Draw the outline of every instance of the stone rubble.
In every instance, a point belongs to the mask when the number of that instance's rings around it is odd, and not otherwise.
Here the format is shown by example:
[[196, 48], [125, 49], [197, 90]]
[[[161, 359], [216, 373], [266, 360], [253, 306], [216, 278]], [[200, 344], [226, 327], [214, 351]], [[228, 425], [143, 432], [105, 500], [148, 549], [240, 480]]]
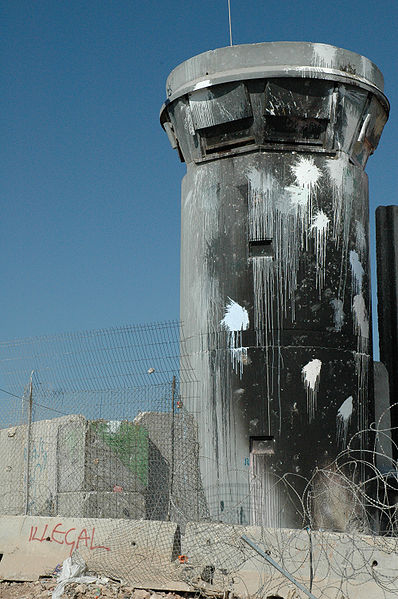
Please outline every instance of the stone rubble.
[[[187, 599], [187, 597], [195, 598], [195, 593], [188, 593], [180, 594], [173, 592], [165, 592], [140, 589], [135, 589], [130, 586], [121, 584], [115, 581], [110, 580], [105, 584], [94, 583], [90, 584], [76, 583], [69, 583], [65, 588], [62, 599]], [[53, 591], [57, 583], [55, 578], [50, 578], [32, 582], [14, 582], [0, 581], [0, 599], [51, 599]]]

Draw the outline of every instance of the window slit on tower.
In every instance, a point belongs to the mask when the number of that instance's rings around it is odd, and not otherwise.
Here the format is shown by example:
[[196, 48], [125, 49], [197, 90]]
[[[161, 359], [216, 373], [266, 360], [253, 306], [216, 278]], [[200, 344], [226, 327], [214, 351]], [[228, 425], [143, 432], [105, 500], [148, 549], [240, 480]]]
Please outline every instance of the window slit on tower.
[[275, 440], [274, 436], [270, 435], [264, 436], [254, 436], [250, 437], [250, 451], [251, 455], [273, 455], [275, 452]]
[[263, 239], [259, 240], [253, 240], [249, 241], [249, 257], [267, 257], [272, 258], [274, 257], [274, 253], [273, 240], [271, 239]]

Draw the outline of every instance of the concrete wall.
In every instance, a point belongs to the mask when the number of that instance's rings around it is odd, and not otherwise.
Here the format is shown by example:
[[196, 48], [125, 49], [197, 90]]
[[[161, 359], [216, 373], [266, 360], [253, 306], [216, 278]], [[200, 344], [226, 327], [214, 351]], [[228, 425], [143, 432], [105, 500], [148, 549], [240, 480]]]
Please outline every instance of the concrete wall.
[[212, 523], [189, 523], [182, 539], [182, 552], [187, 555], [191, 570], [191, 582], [208, 591], [229, 589], [237, 596], [279, 597], [283, 599], [306, 597], [297, 587], [262, 558], [241, 539], [242, 534], [247, 536], [306, 588], [310, 589], [310, 561], [313, 569], [312, 591], [314, 596], [326, 599], [362, 599], [366, 597], [374, 599], [396, 597], [397, 581], [396, 561], [398, 556], [396, 539], [315, 531], [310, 534], [306, 530], [270, 529], [251, 526], [230, 526]]
[[[47, 516], [59, 514], [72, 517], [99, 517], [142, 518], [146, 516], [145, 497], [148, 482], [139, 477], [135, 469], [126, 462], [129, 451], [133, 460], [137, 453], [137, 446], [110, 445], [112, 438], [101, 433], [107, 423], [97, 423], [87, 422], [82, 415], [74, 415], [32, 423], [29, 442], [27, 424], [0, 431], [0, 461], [3, 465], [4, 475], [0, 482], [0, 514], [25, 514]], [[145, 478], [148, 465], [144, 463], [142, 471]], [[131, 429], [137, 428], [130, 424]]]
[[[86, 563], [89, 570], [117, 578], [138, 588], [165, 589], [180, 591], [203, 592], [208, 596], [230, 592], [239, 597], [255, 596], [261, 598], [304, 599], [305, 595], [291, 582], [245, 544], [241, 537], [245, 534], [292, 576], [308, 589], [312, 583], [313, 596], [325, 599], [391, 599], [396, 596], [398, 549], [396, 539], [345, 534], [223, 525], [218, 523], [188, 523], [185, 532], [180, 536], [178, 524], [170, 522], [31, 517], [10, 517], [0, 517], [0, 579], [13, 580], [33, 580], [52, 573], [59, 564], [76, 550]], [[178, 559], [178, 555], [185, 555], [184, 563]]]
[[180, 550], [178, 526], [171, 522], [141, 521], [132, 521], [109, 519], [65, 518], [9, 516], [0, 518], [0, 579], [13, 580], [34, 580], [41, 576], [51, 575], [75, 550], [81, 555], [90, 570], [121, 579], [137, 587], [161, 589], [189, 590], [188, 586], [178, 580], [175, 575], [175, 562]]
[[74, 416], [36, 422], [31, 425], [30, 439], [28, 444], [28, 425], [23, 425], [0, 430], [0, 461], [4, 473], [0, 482], [0, 514], [22, 514], [26, 512], [45, 515], [52, 515], [54, 511], [57, 493], [57, 467], [56, 460], [58, 433], [59, 428], [67, 424], [70, 420], [75, 421], [81, 417]]
[[192, 415], [178, 409], [174, 416], [170, 413], [150, 412], [142, 412], [135, 418], [134, 423], [141, 426], [147, 431], [150, 441], [147, 504], [147, 517], [155, 519], [169, 518], [180, 523], [194, 519], [200, 519], [207, 516], [205, 499], [199, 469], [199, 451], [197, 425]]
[[29, 444], [27, 424], [0, 431], [0, 463], [4, 464], [4, 475], [0, 482], [0, 514], [54, 516], [139, 519], [187, 521], [205, 516], [204, 498], [199, 475], [198, 458], [199, 453], [196, 426], [191, 415], [178, 412], [174, 417], [169, 413], [143, 412], [135, 419], [134, 423], [114, 421], [87, 421], [81, 414], [32, 423]]

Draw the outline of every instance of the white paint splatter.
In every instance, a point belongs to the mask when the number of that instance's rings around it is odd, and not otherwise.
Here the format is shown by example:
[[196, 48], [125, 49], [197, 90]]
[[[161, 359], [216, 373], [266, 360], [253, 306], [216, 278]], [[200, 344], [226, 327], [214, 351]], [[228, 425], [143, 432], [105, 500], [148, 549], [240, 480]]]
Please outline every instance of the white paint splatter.
[[297, 184], [304, 189], [308, 189], [310, 192], [314, 191], [318, 180], [322, 174], [319, 168], [315, 164], [313, 159], [305, 157], [300, 157], [295, 165], [291, 166], [291, 169], [295, 177]]
[[332, 68], [335, 64], [335, 60], [337, 48], [335, 47], [320, 43], [313, 43], [313, 56], [314, 64], [319, 67]]
[[356, 245], [358, 247], [360, 254], [363, 254], [366, 250], [367, 244], [365, 230], [363, 223], [360, 221], [356, 220], [355, 223]]
[[350, 262], [352, 274], [353, 282], [353, 287], [354, 293], [359, 294], [362, 290], [362, 283], [364, 272], [364, 270], [360, 261], [358, 254], [355, 250], [350, 250]]
[[211, 85], [211, 80], [204, 80], [202, 81], [198, 81], [200, 82], [196, 83], [193, 89], [193, 91], [195, 91], [201, 89], [202, 89]]
[[321, 292], [325, 283], [326, 247], [328, 228], [330, 220], [324, 212], [321, 210], [313, 217], [313, 221], [310, 229], [314, 235], [315, 241], [316, 269], [316, 280], [320, 299], [321, 297]]
[[233, 367], [236, 373], [239, 365], [239, 373], [241, 378], [243, 372], [243, 365], [247, 363], [248, 359], [247, 352], [248, 348], [242, 346], [242, 331], [248, 329], [249, 325], [249, 317], [246, 309], [230, 298], [228, 298], [224, 317], [219, 324], [228, 331], [228, 341]]
[[[239, 346], [241, 347], [230, 347], [231, 355], [231, 359], [234, 371], [237, 373], [239, 367], [239, 374], [241, 379], [243, 372], [243, 366], [249, 363], [248, 354], [248, 347]], [[231, 340], [232, 336], [231, 334], [230, 338]]]
[[358, 337], [358, 343], [357, 352], [366, 352], [368, 348], [369, 336], [369, 320], [366, 306], [364, 298], [361, 293], [354, 296], [353, 301], [354, 330]]
[[280, 479], [273, 473], [270, 461], [261, 456], [257, 456], [251, 451], [250, 458], [250, 490], [251, 524], [263, 527], [281, 527], [281, 518], [283, 511], [281, 498], [285, 495], [283, 487], [280, 486]]
[[313, 223], [311, 226], [311, 230], [314, 230], [324, 232], [327, 230], [330, 220], [325, 213], [321, 210], [317, 212], [317, 213], [313, 218]]
[[309, 198], [308, 190], [303, 188], [296, 185], [286, 187], [286, 191], [290, 193], [290, 201], [293, 207], [304, 207], [306, 208], [308, 204]]
[[310, 228], [312, 223], [312, 200], [322, 173], [312, 158], [299, 157], [290, 167], [294, 179], [289, 187], [283, 186], [276, 174], [252, 167], [247, 170], [248, 188], [249, 240], [273, 239], [274, 257], [251, 257], [253, 274], [254, 292], [254, 325], [257, 343], [264, 348], [266, 369], [265, 373], [266, 381], [269, 420], [270, 422], [271, 402], [277, 396], [280, 407], [280, 390], [279, 381], [281, 365], [281, 356], [278, 350], [280, 343], [280, 332], [283, 328], [285, 318], [289, 315], [293, 323], [296, 316], [296, 298], [297, 280], [302, 252], [308, 250], [310, 239], [313, 233]]
[[[290, 167], [295, 179], [296, 184], [287, 188], [288, 191], [291, 195], [291, 204], [299, 207], [299, 215], [301, 222], [301, 226], [305, 229], [310, 227], [312, 220], [312, 203], [313, 195], [318, 185], [318, 181], [322, 174], [320, 170], [315, 164], [313, 158], [299, 157], [298, 161]], [[304, 237], [308, 241], [307, 236]]]
[[191, 111], [189, 105], [184, 105], [183, 103], [183, 109], [181, 110], [185, 110], [184, 118], [183, 123], [184, 121], [184, 128], [190, 135], [194, 136], [195, 134], [195, 130], [192, 117]]
[[328, 160], [327, 164], [332, 191], [333, 209], [333, 239], [339, 244], [341, 236], [343, 221], [343, 214], [344, 204], [343, 195], [344, 183], [348, 173], [346, 160], [342, 157], [337, 159], [332, 159]]
[[[353, 200], [356, 196], [354, 189], [354, 170], [350, 167], [347, 154], [341, 153], [339, 158], [327, 160], [327, 165], [330, 183], [332, 191], [332, 205], [333, 223], [332, 238], [336, 245], [336, 249], [341, 247], [341, 252], [340, 273], [338, 287], [336, 294], [338, 298], [342, 299], [345, 293], [345, 289], [347, 277], [347, 273], [349, 246], [351, 238], [351, 231]], [[355, 182], [356, 187], [360, 182]]]
[[338, 189], [342, 189], [343, 181], [347, 165], [345, 160], [340, 157], [328, 160], [327, 165], [332, 186]]
[[246, 330], [249, 325], [249, 319], [247, 310], [236, 302], [230, 298], [228, 298], [228, 302], [225, 309], [225, 314], [220, 324], [225, 328], [230, 331], [237, 331]]
[[338, 410], [336, 418], [337, 438], [337, 443], [340, 443], [345, 448], [347, 441], [347, 435], [349, 423], [352, 415], [353, 409], [353, 397], [349, 396], [343, 403]]
[[331, 304], [334, 310], [334, 325], [336, 333], [341, 331], [344, 324], [344, 319], [345, 317], [343, 309], [343, 301], [339, 299], [335, 298], [335, 299], [330, 300], [330, 305]]
[[304, 366], [301, 371], [303, 380], [307, 395], [307, 409], [310, 423], [313, 419], [315, 414], [317, 401], [317, 395], [319, 387], [320, 375], [322, 364], [321, 360], [317, 359], [313, 359]]

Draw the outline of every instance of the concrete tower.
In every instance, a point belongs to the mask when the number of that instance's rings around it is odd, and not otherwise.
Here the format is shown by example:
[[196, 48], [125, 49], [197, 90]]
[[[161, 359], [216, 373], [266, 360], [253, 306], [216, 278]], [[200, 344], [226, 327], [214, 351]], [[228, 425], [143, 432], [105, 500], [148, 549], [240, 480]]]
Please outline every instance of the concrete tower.
[[[198, 398], [185, 401], [185, 407], [196, 416], [199, 428], [202, 481], [211, 517], [224, 521], [272, 526], [302, 526], [307, 517], [301, 498], [311, 489], [315, 524], [345, 529], [351, 516], [337, 515], [330, 505], [324, 508], [323, 486], [314, 474], [320, 468], [327, 468], [356, 432], [355, 449], [364, 450], [368, 443], [366, 430], [372, 418], [372, 400], [369, 277], [368, 192], [365, 164], [377, 145], [389, 111], [380, 71], [368, 59], [349, 51], [323, 44], [280, 42], [227, 47], [197, 55], [174, 69], [167, 80], [167, 100], [161, 111], [161, 123], [188, 169], [182, 184], [181, 309], [186, 348], [200, 384]], [[343, 495], [336, 494], [334, 501], [340, 503]]]

